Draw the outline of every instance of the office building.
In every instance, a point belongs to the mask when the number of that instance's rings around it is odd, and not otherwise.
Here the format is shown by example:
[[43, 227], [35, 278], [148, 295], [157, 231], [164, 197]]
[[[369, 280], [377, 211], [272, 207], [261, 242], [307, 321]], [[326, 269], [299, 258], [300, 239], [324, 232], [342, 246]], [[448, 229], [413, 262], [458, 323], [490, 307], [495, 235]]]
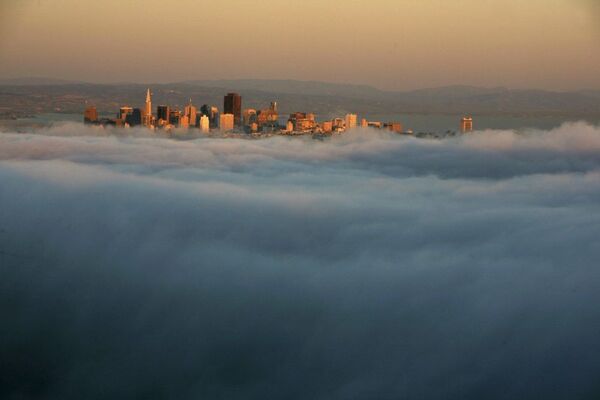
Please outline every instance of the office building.
[[133, 112], [133, 108], [128, 106], [124, 106], [119, 108], [121, 109], [120, 110], [118, 115], [118, 119], [122, 120], [124, 122], [126, 119], [127, 115], [131, 114]]
[[166, 105], [159, 105], [157, 108], [157, 113], [156, 117], [159, 124], [160, 125], [162, 120], [163, 122], [164, 120], [163, 124], [168, 124], [169, 122], [170, 107]]
[[96, 107], [92, 106], [88, 106], [85, 110], [84, 115], [84, 123], [89, 124], [90, 124], [98, 122], [98, 115]]
[[463, 117], [461, 121], [461, 132], [464, 133], [472, 132], [473, 130], [473, 121], [472, 117]]
[[245, 109], [242, 114], [243, 120], [243, 126], [249, 126], [253, 123], [257, 123], [257, 111], [254, 109]]
[[241, 117], [242, 103], [242, 99], [240, 95], [236, 93], [228, 93], [224, 98], [224, 114], [230, 114], [234, 115], [234, 122], [235, 126], [241, 126]]
[[234, 129], [235, 121], [235, 116], [232, 114], [226, 113], [220, 115], [219, 126], [220, 131], [225, 132], [226, 132], [230, 131]]
[[125, 118], [125, 123], [131, 127], [138, 126], [142, 124], [142, 120], [143, 118], [142, 114], [142, 110], [138, 108], [134, 108], [131, 113], [127, 114]]
[[188, 105], [188, 106], [185, 107], [184, 112], [184, 116], [187, 117], [188, 125], [191, 126], [196, 126], [197, 118], [197, 109], [192, 103], [191, 98]]
[[366, 128], [368, 127], [368, 123], [367, 119], [363, 118], [361, 120], [361, 128]]
[[387, 123], [383, 126], [385, 127], [390, 131], [397, 133], [402, 133], [403, 131], [403, 129], [402, 124], [395, 122], [389, 122], [391, 123]]
[[179, 126], [181, 117], [181, 112], [178, 110], [171, 110], [169, 114], [169, 124], [174, 126], [177, 127]]
[[357, 126], [357, 115], [355, 114], [346, 114], [345, 119], [345, 129], [347, 130], [351, 130], [356, 128]]
[[152, 95], [149, 88], [147, 90], [146, 97], [144, 113], [142, 117], [142, 121], [145, 126], [149, 127], [153, 125], [154, 125], [154, 120], [152, 112]]
[[209, 119], [207, 115], [201, 115], [199, 121], [199, 127], [202, 133], [209, 133], [210, 131], [210, 123]]

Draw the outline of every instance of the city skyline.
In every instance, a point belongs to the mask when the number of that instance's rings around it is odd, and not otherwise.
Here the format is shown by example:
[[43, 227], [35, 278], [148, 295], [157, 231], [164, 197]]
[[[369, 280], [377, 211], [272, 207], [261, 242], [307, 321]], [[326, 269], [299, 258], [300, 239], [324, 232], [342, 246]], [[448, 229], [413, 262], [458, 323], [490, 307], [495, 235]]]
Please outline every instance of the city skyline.
[[40, 0], [19, 2], [9, 1], [1, 4], [0, 74], [5, 77], [41, 76], [104, 83], [125, 81], [151, 83], [161, 83], [210, 77], [214, 79], [258, 78], [289, 79], [368, 84], [382, 89], [401, 90], [462, 84], [491, 87], [534, 88], [557, 90], [600, 88], [600, 78], [596, 72], [600, 58], [597, 2], [585, 0], [478, 1], [466, 0], [453, 2], [377, 0], [373, 2], [332, 0], [328, 2], [266, 1], [256, 5], [235, 0], [225, 8], [217, 4], [202, 4], [186, 0], [166, 9], [157, 1], [117, 3], [111, 0], [102, 3]]

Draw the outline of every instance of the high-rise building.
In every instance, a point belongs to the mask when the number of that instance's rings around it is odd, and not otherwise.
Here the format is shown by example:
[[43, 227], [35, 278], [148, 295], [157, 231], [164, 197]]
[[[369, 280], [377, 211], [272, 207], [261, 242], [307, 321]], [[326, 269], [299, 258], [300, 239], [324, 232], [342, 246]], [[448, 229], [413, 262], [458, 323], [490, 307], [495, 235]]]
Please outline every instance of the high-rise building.
[[177, 127], [180, 125], [181, 113], [179, 110], [171, 110], [169, 116], [169, 124], [173, 125], [173, 126]]
[[128, 125], [132, 127], [137, 126], [142, 124], [142, 111], [138, 108], [134, 108], [131, 113], [127, 114], [125, 120], [125, 121]]
[[262, 109], [258, 111], [257, 119], [258, 127], [264, 131], [268, 131], [272, 132], [279, 129], [278, 117], [279, 119], [278, 113], [277, 102], [271, 102], [269, 109]]
[[217, 107], [208, 105], [209, 104], [205, 104], [201, 106], [200, 111], [202, 115], [204, 115], [208, 116], [211, 130], [212, 129], [216, 129], [218, 128], [219, 120], [219, 111]]
[[333, 126], [332, 121], [324, 121], [321, 125], [322, 131], [325, 133], [331, 133], [333, 129]]
[[403, 128], [401, 123], [393, 122], [389, 122], [391, 123], [386, 123], [384, 126], [390, 131], [397, 133], [401, 133], [403, 132]]
[[235, 126], [241, 126], [241, 113], [242, 99], [240, 95], [236, 93], [228, 93], [224, 98], [224, 114], [234, 114], [234, 122]]
[[294, 131], [299, 132], [307, 132], [312, 130], [316, 128], [315, 114], [309, 113], [295, 112], [290, 115], [288, 122], [292, 122]]
[[234, 128], [235, 120], [235, 116], [232, 114], [226, 113], [220, 115], [219, 129], [223, 132], [227, 132], [233, 130]]
[[127, 116], [133, 112], [133, 108], [128, 106], [122, 106], [124, 107], [120, 107], [120, 110], [118, 115], [118, 119], [125, 121]]
[[209, 118], [207, 115], [203, 115], [200, 117], [199, 124], [200, 130], [204, 133], [208, 133], [210, 130], [210, 123]]
[[159, 105], [157, 108], [157, 114], [156, 118], [159, 123], [160, 126], [161, 122], [163, 120], [162, 124], [164, 125], [169, 123], [169, 121], [170, 107], [166, 105]]
[[473, 118], [471, 117], [463, 117], [461, 121], [461, 132], [464, 133], [472, 132], [473, 130]]
[[357, 124], [357, 115], [355, 114], [346, 114], [345, 119], [345, 129], [347, 130], [351, 130], [356, 128]]
[[189, 125], [195, 126], [196, 124], [197, 116], [196, 118], [197, 113], [197, 109], [192, 103], [191, 98], [188, 105], [188, 106], [185, 107], [184, 112], [184, 116], [188, 117]]
[[150, 127], [154, 124], [154, 120], [152, 112], [152, 95], [149, 88], [147, 90], [146, 96], [145, 107], [144, 112], [142, 118], [142, 123], [146, 126]]
[[242, 114], [243, 118], [243, 126], [249, 126], [253, 123], [257, 122], [257, 113], [255, 109], [245, 109]]
[[85, 111], [84, 114], [84, 123], [89, 124], [98, 122], [98, 115], [96, 107], [92, 106], [88, 106]]
[[368, 123], [367, 119], [363, 118], [361, 120], [361, 128], [366, 128], [368, 127]]

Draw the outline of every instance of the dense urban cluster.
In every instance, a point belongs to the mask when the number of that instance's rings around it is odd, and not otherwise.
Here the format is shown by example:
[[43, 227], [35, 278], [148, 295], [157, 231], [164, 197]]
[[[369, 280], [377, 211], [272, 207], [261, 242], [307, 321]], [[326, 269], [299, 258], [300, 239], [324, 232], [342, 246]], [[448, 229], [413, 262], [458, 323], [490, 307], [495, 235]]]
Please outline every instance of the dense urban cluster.
[[[277, 102], [271, 102], [268, 108], [258, 110], [254, 109], [242, 109], [242, 97], [236, 93], [228, 93], [224, 98], [222, 114], [216, 106], [205, 104], [199, 109], [190, 102], [183, 111], [166, 105], [157, 106], [155, 115], [152, 108], [152, 94], [149, 88], [146, 93], [146, 98], [144, 110], [127, 106], [121, 107], [116, 118], [99, 118], [97, 108], [89, 105], [84, 112], [84, 123], [105, 126], [129, 127], [144, 126], [150, 129], [162, 129], [168, 131], [177, 128], [196, 128], [205, 134], [212, 131], [248, 133], [253, 134], [261, 133], [294, 134], [328, 134], [344, 132], [358, 127], [385, 129], [393, 132], [411, 134], [410, 130], [404, 131], [401, 122], [391, 122], [369, 121], [363, 117], [359, 122], [357, 114], [348, 113], [343, 117], [318, 122], [314, 113], [296, 112], [292, 113], [284, 124], [280, 123]], [[473, 121], [471, 117], [464, 117], [461, 122], [461, 132], [468, 132], [473, 130]]]

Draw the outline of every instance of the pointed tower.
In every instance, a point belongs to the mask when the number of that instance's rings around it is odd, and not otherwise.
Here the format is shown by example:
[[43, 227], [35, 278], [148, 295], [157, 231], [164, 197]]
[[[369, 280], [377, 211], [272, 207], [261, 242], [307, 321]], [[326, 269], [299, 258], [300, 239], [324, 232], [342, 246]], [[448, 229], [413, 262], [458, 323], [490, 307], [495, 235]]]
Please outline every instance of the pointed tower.
[[154, 123], [154, 119], [152, 113], [152, 96], [149, 88], [148, 87], [146, 97], [145, 108], [144, 113], [142, 117], [142, 122], [144, 126], [151, 127]]
[[151, 116], [152, 114], [152, 97], [149, 87], [147, 90], [145, 106], [145, 115], [147, 116]]

